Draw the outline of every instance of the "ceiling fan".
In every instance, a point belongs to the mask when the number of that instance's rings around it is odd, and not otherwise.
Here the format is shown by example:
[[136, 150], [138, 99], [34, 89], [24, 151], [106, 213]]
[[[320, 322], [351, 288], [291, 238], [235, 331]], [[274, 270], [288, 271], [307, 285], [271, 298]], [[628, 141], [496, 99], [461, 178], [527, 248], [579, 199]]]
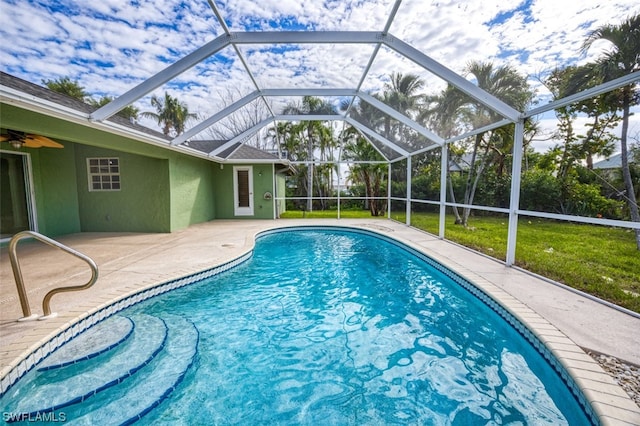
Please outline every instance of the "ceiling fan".
[[33, 134], [28, 134], [23, 132], [6, 129], [6, 133], [0, 134], [0, 142], [9, 142], [14, 148], [18, 149], [22, 147], [33, 148], [47, 147], [54, 148], [64, 148], [63, 145], [44, 136]]

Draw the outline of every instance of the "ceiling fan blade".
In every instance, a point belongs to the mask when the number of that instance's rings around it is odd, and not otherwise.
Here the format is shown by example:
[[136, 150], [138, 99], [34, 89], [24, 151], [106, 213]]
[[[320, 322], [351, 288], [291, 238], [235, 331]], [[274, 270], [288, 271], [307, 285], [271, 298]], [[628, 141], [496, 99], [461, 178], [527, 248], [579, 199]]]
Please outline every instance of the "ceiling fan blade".
[[35, 148], [40, 147], [61, 148], [65, 148], [61, 143], [56, 142], [51, 139], [44, 136], [33, 134], [27, 134], [25, 140], [25, 146]]
[[8, 141], [11, 140], [11, 139], [10, 135], [5, 134], [1, 134], [0, 137], [0, 142]]
[[23, 140], [23, 142], [22, 146], [26, 148], [39, 148], [43, 146], [41, 143], [34, 139], [27, 137]]

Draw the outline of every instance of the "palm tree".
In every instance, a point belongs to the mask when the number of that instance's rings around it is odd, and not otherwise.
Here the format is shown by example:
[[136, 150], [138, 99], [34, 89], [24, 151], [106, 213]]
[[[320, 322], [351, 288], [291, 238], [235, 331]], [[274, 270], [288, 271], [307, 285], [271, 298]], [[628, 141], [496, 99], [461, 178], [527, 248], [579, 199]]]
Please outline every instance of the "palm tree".
[[49, 89], [55, 92], [63, 94], [79, 100], [84, 101], [89, 95], [85, 90], [79, 83], [78, 80], [72, 80], [68, 77], [63, 77], [53, 80], [42, 80], [43, 84]]
[[[368, 203], [370, 212], [372, 216], [378, 216], [382, 214], [384, 210], [379, 201], [381, 184], [386, 174], [387, 169], [386, 165], [376, 163], [372, 164], [364, 163], [358, 163], [350, 165], [350, 177], [353, 182], [362, 183], [365, 187], [365, 196]], [[354, 128], [350, 126], [344, 132], [346, 143], [344, 147], [343, 156], [344, 160], [375, 161], [382, 161], [383, 159], [379, 152]]]
[[[426, 99], [431, 106], [427, 111], [435, 114], [439, 119], [443, 120], [442, 128], [448, 134], [456, 133], [455, 127], [462, 126], [476, 129], [497, 121], [502, 118], [499, 114], [487, 108], [453, 88], [449, 86], [438, 97]], [[471, 62], [466, 67], [467, 73], [472, 74], [478, 87], [498, 98], [517, 109], [523, 110], [532, 98], [532, 94], [528, 87], [526, 79], [510, 66], [494, 67], [493, 63]], [[512, 143], [513, 133], [512, 129], [503, 128], [477, 134], [471, 143], [471, 154], [465, 186], [464, 199], [463, 203], [472, 206], [479, 180], [485, 170], [491, 165], [494, 160], [501, 162]], [[471, 208], [464, 208], [462, 216], [458, 214], [456, 206], [454, 208], [457, 223], [467, 226]], [[450, 193], [453, 198], [454, 192], [450, 186]], [[497, 169], [502, 170], [503, 166]]]
[[[43, 83], [49, 90], [69, 96], [87, 103], [94, 107], [99, 108], [111, 102], [113, 98], [109, 96], [105, 96], [96, 101], [90, 94], [86, 92], [83, 86], [81, 86], [78, 80], [72, 80], [68, 77], [63, 77], [53, 80], [43, 80]], [[119, 113], [116, 114], [130, 120], [137, 120], [139, 112], [138, 108], [130, 105], [117, 112]]]
[[424, 107], [420, 111], [417, 120], [425, 125], [429, 128], [434, 129], [436, 133], [445, 139], [452, 138], [462, 131], [466, 124], [460, 119], [468, 114], [460, 114], [467, 100], [462, 93], [451, 84], [447, 84], [446, 88], [439, 94], [425, 97]]
[[[583, 51], [587, 51], [595, 41], [605, 40], [611, 43], [611, 49], [602, 55], [593, 65], [593, 70], [597, 71], [598, 81], [603, 82], [640, 70], [640, 15], [636, 15], [617, 25], [605, 25], [598, 28], [589, 34], [582, 47]], [[622, 109], [622, 127], [620, 139], [621, 149], [621, 167], [626, 190], [626, 199], [630, 210], [631, 220], [635, 222], [640, 222], [640, 212], [638, 206], [629, 165], [627, 140], [629, 126], [630, 106], [638, 101], [640, 95], [634, 83], [621, 88], [619, 104], [615, 106], [616, 110]], [[640, 229], [635, 230], [637, 248], [640, 250]]]
[[[289, 121], [277, 121], [274, 126], [268, 129], [268, 138], [271, 140], [272, 148], [286, 153], [288, 159], [293, 162], [307, 161], [306, 137], [301, 133], [299, 124]], [[295, 167], [296, 173], [287, 178], [287, 197], [303, 197], [308, 194], [307, 167], [304, 163]], [[302, 208], [303, 204], [299, 206], [297, 201], [294, 201], [295, 208]]]
[[[418, 115], [418, 121], [433, 129], [444, 139], [448, 139], [460, 133], [466, 125], [462, 118], [470, 115], [461, 111], [466, 108], [464, 95], [451, 84], [447, 84], [446, 88], [439, 94], [425, 97], [425, 105]], [[447, 185], [452, 202], [455, 202], [455, 194], [451, 175], [450, 166], [462, 157], [464, 151], [453, 146], [453, 144], [447, 144], [442, 149], [447, 149], [448, 158], [447, 171], [448, 176]], [[457, 207], [453, 207], [453, 212], [455, 216], [455, 223], [463, 223]]]
[[[390, 81], [384, 85], [384, 90], [382, 94], [377, 96], [377, 98], [397, 111], [411, 117], [418, 111], [419, 103], [423, 96], [417, 92], [424, 86], [424, 81], [418, 76], [414, 74], [405, 74], [394, 72], [390, 76]], [[391, 117], [384, 115], [383, 123], [384, 125], [383, 135], [388, 139], [398, 139], [393, 136], [401, 137], [403, 133], [402, 125], [398, 124], [395, 126], [391, 126]]]
[[[115, 114], [132, 121], [137, 120], [140, 113], [138, 108], [132, 105], [128, 105], [128, 106], [120, 110]], [[109, 96], [104, 96], [98, 100], [90, 99], [89, 102], [93, 107], [99, 108], [110, 103], [114, 99]]]
[[[322, 157], [334, 147], [335, 143], [331, 129], [322, 122], [317, 120], [305, 120], [292, 127], [293, 132], [304, 132], [307, 140], [306, 149], [306, 160], [309, 162], [307, 166], [307, 211], [312, 211], [313, 207], [313, 191], [315, 174], [313, 161], [316, 149], [319, 149]], [[311, 96], [304, 96], [301, 103], [288, 103], [283, 110], [282, 114], [299, 114], [303, 115], [320, 114], [331, 114], [335, 113], [333, 106], [329, 103], [319, 98]]]
[[390, 105], [400, 112], [405, 113], [410, 113], [415, 110], [421, 97], [418, 91], [423, 88], [424, 82], [420, 77], [414, 74], [405, 74], [394, 72], [390, 75], [390, 82], [385, 84], [385, 92], [389, 95], [385, 97]]
[[153, 95], [151, 99], [151, 104], [156, 110], [156, 112], [142, 112], [141, 115], [145, 117], [155, 119], [159, 125], [162, 125], [163, 133], [168, 136], [173, 133], [173, 137], [184, 133], [186, 122], [191, 119], [196, 118], [198, 114], [190, 113], [187, 106], [176, 98], [173, 97], [166, 91], [163, 99]]

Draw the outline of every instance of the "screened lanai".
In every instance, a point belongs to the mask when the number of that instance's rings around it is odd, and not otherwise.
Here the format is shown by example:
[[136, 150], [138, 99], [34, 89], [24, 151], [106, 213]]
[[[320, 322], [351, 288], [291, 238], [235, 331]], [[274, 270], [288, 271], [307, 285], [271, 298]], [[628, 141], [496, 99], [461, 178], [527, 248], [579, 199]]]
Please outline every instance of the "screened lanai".
[[[637, 419], [637, 410], [618, 388], [599, 378], [583, 348], [638, 364], [637, 322], [640, 317], [640, 220], [633, 217], [640, 193], [640, 25], [619, 26], [640, 14], [638, 0], [552, 2], [548, 0], [204, 0], [104, 1], [51, 0], [0, 0], [4, 18], [0, 31], [0, 127], [4, 207], [10, 191], [31, 196], [32, 219], [44, 232], [100, 260], [101, 277], [93, 291], [58, 298], [62, 315], [52, 321], [13, 323], [20, 313], [8, 269], [3, 267], [4, 301], [5, 343], [3, 377], [15, 382], [34, 347], [75, 322], [79, 312], [134, 298], [164, 282], [247, 256], [258, 234], [282, 227], [347, 226], [402, 241], [467, 278], [517, 316], [566, 364], [584, 372], [577, 384], [607, 414], [615, 406], [617, 419]], [[91, 160], [122, 173], [122, 192], [92, 192], [92, 177]], [[257, 186], [255, 216], [235, 212], [236, 169]], [[51, 266], [66, 267], [64, 262], [32, 255], [23, 271], [57, 286], [70, 272], [52, 273]], [[65, 149], [15, 147], [3, 140], [9, 129], [58, 139]], [[177, 102], [184, 126], [169, 126], [153, 117], [170, 102]], [[74, 100], [52, 90], [49, 83], [68, 83], [82, 91]], [[13, 187], [5, 180], [7, 164], [13, 167]], [[566, 335], [582, 348], [567, 346], [557, 335]], [[29, 292], [40, 297], [49, 289], [44, 285]], [[338, 220], [315, 220], [321, 211]], [[276, 214], [280, 202], [292, 216]], [[619, 37], [607, 41], [607, 27]], [[286, 173], [284, 192], [278, 185]], [[603, 64], [614, 65], [602, 75]]]
[[[296, 2], [202, 1], [186, 5], [178, 2], [89, 5], [62, 2], [11, 4], [15, 19], [1, 30], [9, 37], [28, 17], [42, 23], [43, 33], [26, 34], [12, 46], [3, 46], [8, 73], [41, 81], [67, 75], [82, 82], [89, 92], [113, 99], [87, 116], [93, 126], [114, 126], [107, 120], [130, 105], [142, 111], [152, 110], [153, 101], [171, 93], [193, 112], [183, 131], [171, 134], [170, 142], [143, 135], [150, 142], [224, 164], [227, 155], [244, 145], [270, 151], [300, 170], [329, 165], [333, 168], [328, 181], [338, 189], [332, 193], [313, 194], [313, 176], [306, 195], [294, 198], [297, 203], [324, 198], [334, 200], [339, 218], [342, 201], [379, 198], [387, 216], [412, 225], [412, 213], [424, 210], [439, 213], [439, 224], [426, 230], [447, 239], [446, 216], [454, 210], [502, 215], [506, 225], [505, 263], [515, 262], [519, 217], [592, 223], [638, 231], [640, 224], [627, 218], [592, 214], [580, 209], [536, 209], [530, 198], [521, 203], [522, 189], [522, 175], [531, 160], [561, 145], [562, 114], [570, 107], [577, 119], [573, 139], [585, 138], [593, 128], [582, 106], [592, 99], [638, 83], [638, 67], [571, 93], [551, 86], [547, 77], [561, 67], [583, 65], [610, 51], [611, 46], [600, 40], [589, 49], [584, 48], [585, 37], [599, 26], [617, 23], [639, 12], [636, 2], [585, 2], [560, 8], [544, 1], [471, 3], [410, 0]], [[454, 175], [486, 175], [491, 153], [503, 164], [499, 177], [505, 176], [501, 195], [489, 201], [457, 193], [449, 188]], [[318, 122], [332, 133], [334, 142], [327, 150], [312, 146], [304, 157], [293, 158], [285, 142], [288, 123]], [[354, 164], [384, 164], [386, 188], [379, 194], [340, 193], [352, 178]], [[487, 73], [512, 69], [529, 87], [521, 97], [481, 80], [482, 64]], [[620, 152], [621, 122], [607, 129], [612, 151]], [[366, 142], [373, 152], [359, 158], [348, 145], [355, 140]], [[640, 133], [637, 116], [631, 116], [625, 131], [633, 141]], [[214, 150], [193, 149], [204, 140], [217, 140]], [[430, 191], [424, 191], [424, 170], [428, 171]], [[47, 70], [31, 64], [43, 63], [43, 57], [49, 59]], [[634, 97], [629, 110], [638, 111], [638, 97]], [[492, 138], [502, 138], [500, 147], [487, 143]], [[141, 119], [141, 123], [155, 127], [153, 120]], [[484, 184], [480, 177], [469, 188]], [[629, 201], [620, 194], [617, 201]]]

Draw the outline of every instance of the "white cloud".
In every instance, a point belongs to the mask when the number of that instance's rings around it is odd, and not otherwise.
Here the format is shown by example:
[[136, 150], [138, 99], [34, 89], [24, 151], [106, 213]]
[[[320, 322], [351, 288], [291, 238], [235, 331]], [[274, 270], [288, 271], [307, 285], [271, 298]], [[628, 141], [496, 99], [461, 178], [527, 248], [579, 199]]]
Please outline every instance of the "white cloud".
[[[98, 95], [118, 96], [224, 32], [206, 0], [186, 2], [177, 0], [132, 1], [108, 0], [89, 2], [81, 0], [0, 0], [0, 9], [5, 19], [0, 29], [0, 63], [4, 71], [38, 84], [44, 79], [67, 77], [79, 80], [88, 92]], [[533, 77], [547, 73], [555, 67], [587, 60], [599, 54], [603, 46], [594, 46], [586, 57], [579, 50], [587, 33], [602, 24], [618, 22], [640, 11], [637, 0], [589, 0], [561, 2], [554, 0], [460, 2], [456, 0], [404, 0], [389, 32], [458, 73], [472, 60], [492, 61], [497, 64], [510, 64], [530, 78], [541, 94], [546, 92]], [[278, 30], [283, 29], [305, 30], [381, 31], [387, 21], [395, 0], [216, 0], [216, 4], [232, 31]], [[373, 51], [373, 45], [302, 45], [276, 52], [268, 46], [240, 46], [241, 50], [260, 88], [279, 87], [356, 87]], [[220, 95], [228, 86], [246, 94], [256, 89], [232, 47], [225, 49], [156, 90], [155, 94], [172, 93], [204, 117], [215, 113], [223, 103]], [[427, 82], [426, 87], [435, 93], [443, 88], [443, 81], [387, 48], [381, 48], [362, 88], [377, 92], [392, 71], [416, 73]], [[142, 109], [149, 109], [149, 94], [135, 104]], [[274, 105], [282, 105], [282, 100], [274, 100]]]
[[[544, 152], [553, 147], [560, 144], [560, 141], [551, 138], [552, 134], [557, 130], [558, 121], [552, 113], [546, 113], [539, 117], [535, 117], [539, 130], [539, 132], [532, 145], [535, 151], [540, 152]], [[640, 116], [636, 115], [632, 115], [629, 121], [628, 140], [628, 144], [636, 143], [640, 143]], [[584, 116], [578, 116], [573, 123], [573, 130], [576, 135], [583, 135], [587, 134], [588, 129], [587, 125], [589, 120]], [[622, 129], [622, 123], [619, 123], [612, 133], [620, 138]], [[620, 144], [619, 140], [615, 145], [614, 153], [620, 152]]]

